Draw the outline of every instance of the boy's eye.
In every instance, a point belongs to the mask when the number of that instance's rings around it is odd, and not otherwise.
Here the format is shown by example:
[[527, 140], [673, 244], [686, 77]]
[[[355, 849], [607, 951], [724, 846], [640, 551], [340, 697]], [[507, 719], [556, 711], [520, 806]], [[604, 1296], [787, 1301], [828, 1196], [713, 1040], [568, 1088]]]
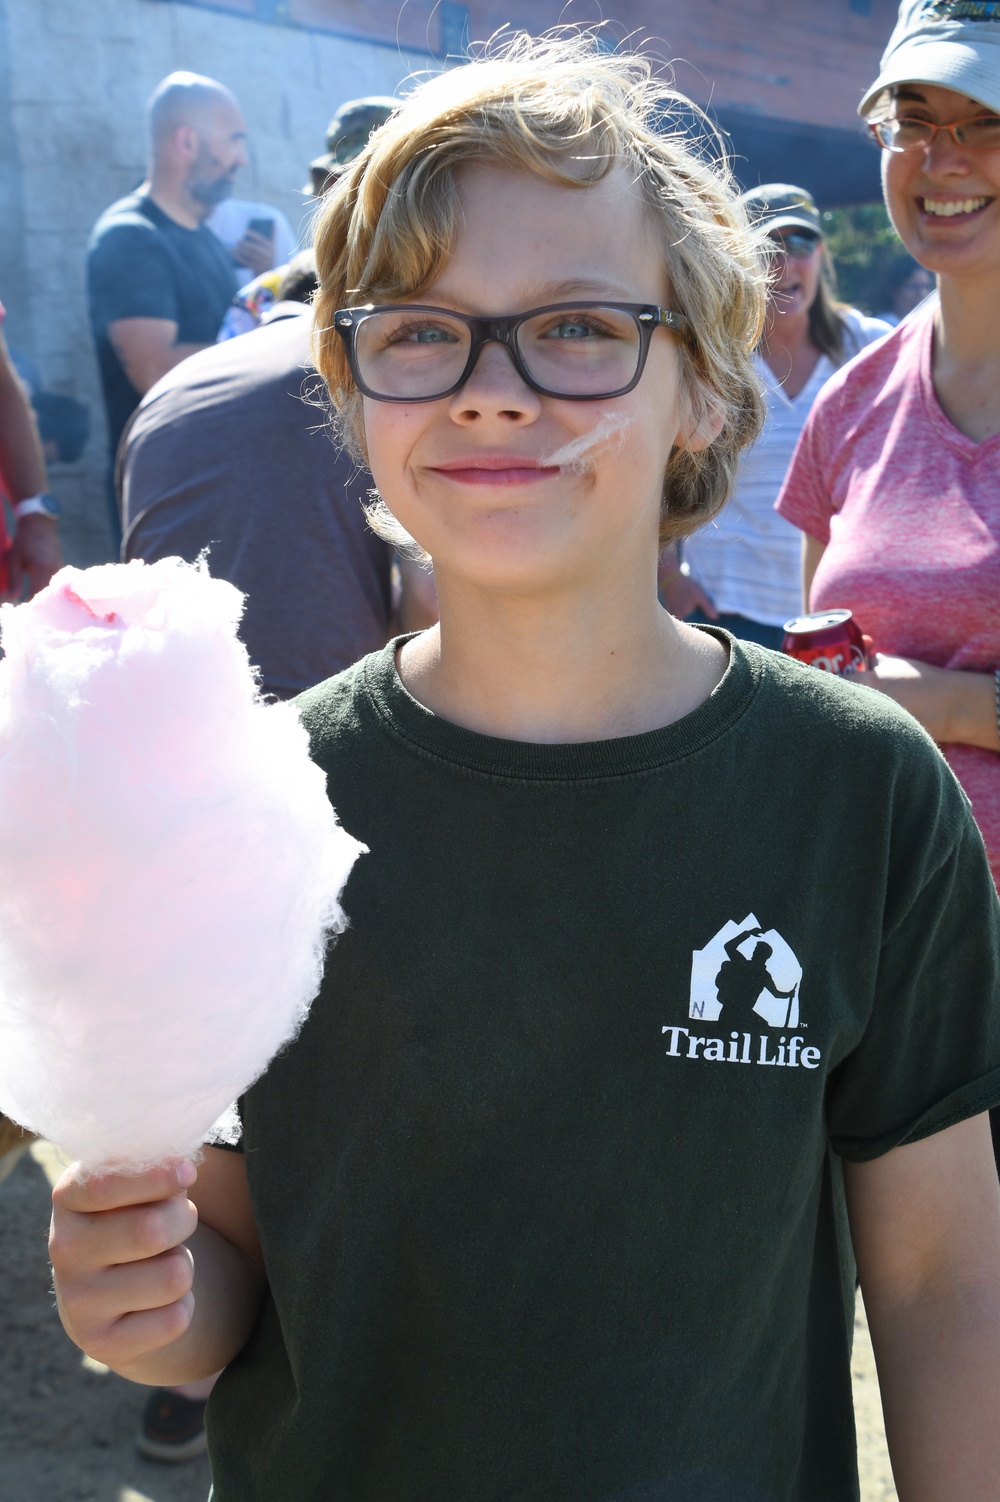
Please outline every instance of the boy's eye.
[[548, 337], [567, 339], [585, 338], [595, 332], [592, 326], [580, 320], [563, 320], [548, 331]]
[[395, 344], [407, 342], [425, 344], [455, 342], [457, 335], [451, 328], [441, 324], [427, 322], [399, 324], [385, 335], [386, 344]]
[[582, 317], [578, 315], [568, 317], [564, 316], [538, 332], [535, 337], [572, 341], [615, 336], [615, 332], [601, 321], [591, 317]]

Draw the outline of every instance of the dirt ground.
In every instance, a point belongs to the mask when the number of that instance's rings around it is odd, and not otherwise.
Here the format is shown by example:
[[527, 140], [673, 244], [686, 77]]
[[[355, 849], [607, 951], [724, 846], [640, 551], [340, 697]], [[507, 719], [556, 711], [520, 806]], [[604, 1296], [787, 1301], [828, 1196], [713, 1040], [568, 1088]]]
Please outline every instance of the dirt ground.
[[[175, 1467], [144, 1461], [132, 1445], [147, 1391], [126, 1382], [80, 1355], [64, 1335], [55, 1314], [46, 1254], [50, 1185], [62, 1169], [50, 1145], [37, 1142], [0, 1187], [0, 1499], [4, 1502], [206, 1502], [211, 1478], [206, 1458]], [[858, 1325], [854, 1362], [855, 1398], [859, 1438], [862, 1502], [893, 1502], [896, 1497], [887, 1456], [871, 1348], [862, 1312]]]

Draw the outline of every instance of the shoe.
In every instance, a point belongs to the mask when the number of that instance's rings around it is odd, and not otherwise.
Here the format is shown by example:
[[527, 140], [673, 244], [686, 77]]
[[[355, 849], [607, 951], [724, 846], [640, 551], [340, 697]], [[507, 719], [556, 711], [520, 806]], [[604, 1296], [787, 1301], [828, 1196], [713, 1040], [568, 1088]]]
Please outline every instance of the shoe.
[[143, 1412], [141, 1428], [135, 1444], [139, 1453], [148, 1458], [164, 1462], [184, 1462], [203, 1454], [207, 1448], [204, 1418], [207, 1400], [193, 1400], [164, 1387], [153, 1390]]

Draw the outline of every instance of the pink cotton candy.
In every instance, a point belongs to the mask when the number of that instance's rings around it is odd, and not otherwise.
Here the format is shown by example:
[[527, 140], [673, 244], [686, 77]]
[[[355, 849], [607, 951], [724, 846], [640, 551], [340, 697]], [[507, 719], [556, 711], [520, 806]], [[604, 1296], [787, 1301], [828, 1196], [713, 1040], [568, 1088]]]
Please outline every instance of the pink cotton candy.
[[130, 1171], [197, 1150], [214, 1123], [299, 1030], [318, 988], [327, 941], [346, 922], [338, 898], [361, 846], [340, 828], [293, 707], [260, 702], [246, 651], [236, 636], [244, 599], [234, 587], [176, 559], [61, 571], [32, 602], [0, 608], [4, 660], [0, 664], [0, 1112], [55, 1142], [89, 1169], [110, 1166]]

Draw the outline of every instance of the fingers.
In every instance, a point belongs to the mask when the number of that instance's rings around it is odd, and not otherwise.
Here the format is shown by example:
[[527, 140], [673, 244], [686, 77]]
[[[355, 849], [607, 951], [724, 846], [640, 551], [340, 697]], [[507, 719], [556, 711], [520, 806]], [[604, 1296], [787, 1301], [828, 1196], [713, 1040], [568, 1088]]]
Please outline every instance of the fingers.
[[170, 1198], [145, 1204], [91, 1212], [67, 1211], [64, 1206], [54, 1207], [50, 1240], [50, 1258], [58, 1274], [65, 1268], [72, 1274], [147, 1260], [180, 1245], [194, 1233], [198, 1219], [197, 1209], [186, 1196], [176, 1194]]
[[188, 1331], [195, 1309], [194, 1293], [188, 1288], [177, 1298], [162, 1304], [121, 1313], [114, 1304], [103, 1311], [94, 1297], [85, 1302], [75, 1299], [69, 1302], [58, 1288], [59, 1316], [68, 1335], [77, 1347], [115, 1370], [120, 1370], [172, 1344]]
[[78, 1339], [74, 1342], [95, 1359], [114, 1369], [124, 1369], [151, 1353], [158, 1351], [178, 1340], [187, 1332], [194, 1314], [194, 1297], [190, 1293], [184, 1298], [161, 1309], [126, 1314], [103, 1331], [94, 1331], [85, 1347]]
[[78, 1213], [89, 1214], [163, 1200], [192, 1186], [197, 1178], [197, 1168], [188, 1158], [166, 1162], [140, 1175], [108, 1173], [96, 1175], [85, 1175], [79, 1163], [69, 1165], [53, 1189], [53, 1202], [57, 1207]]
[[112, 1174], [85, 1178], [76, 1164], [65, 1172], [53, 1191], [53, 1212], [49, 1246], [60, 1316], [69, 1335], [83, 1350], [112, 1366], [119, 1366], [178, 1338], [188, 1326], [193, 1312], [193, 1258], [184, 1243], [195, 1233], [198, 1211], [185, 1192], [196, 1176], [195, 1166], [186, 1160], [157, 1167], [146, 1174], [132, 1176]]

